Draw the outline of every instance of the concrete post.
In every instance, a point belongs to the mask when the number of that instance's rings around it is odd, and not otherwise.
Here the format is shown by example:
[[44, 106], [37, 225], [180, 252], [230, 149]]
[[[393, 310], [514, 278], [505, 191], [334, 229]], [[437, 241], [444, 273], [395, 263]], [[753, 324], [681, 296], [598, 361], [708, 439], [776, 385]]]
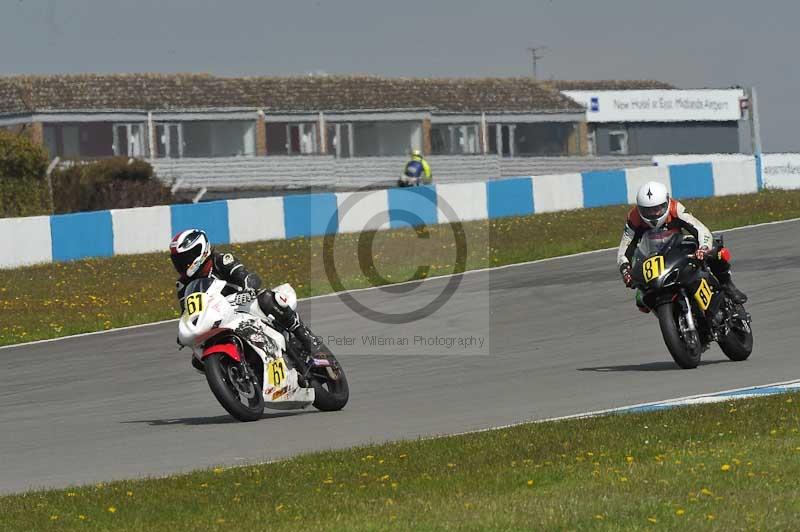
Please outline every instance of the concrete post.
[[257, 112], [255, 128], [255, 140], [256, 144], [255, 148], [256, 156], [265, 156], [268, 154], [268, 150], [266, 132], [266, 125], [265, 114], [263, 110], [259, 109]]
[[588, 154], [588, 131], [586, 121], [573, 123], [573, 128], [568, 137], [567, 142], [567, 155], [575, 155], [584, 156]]
[[486, 120], [486, 116], [485, 111], [481, 113], [480, 129], [480, 133], [479, 137], [480, 141], [480, 152], [484, 155], [488, 155], [488, 129]]
[[430, 155], [432, 150], [431, 133], [431, 122], [430, 118], [425, 118], [422, 122], [422, 149], [424, 155]]
[[41, 146], [44, 146], [44, 141], [43, 124], [40, 122], [32, 122], [30, 125], [30, 137], [33, 142]]
[[323, 155], [327, 155], [327, 133], [325, 120], [324, 115], [321, 110], [319, 113], [318, 125], [319, 133], [319, 153]]

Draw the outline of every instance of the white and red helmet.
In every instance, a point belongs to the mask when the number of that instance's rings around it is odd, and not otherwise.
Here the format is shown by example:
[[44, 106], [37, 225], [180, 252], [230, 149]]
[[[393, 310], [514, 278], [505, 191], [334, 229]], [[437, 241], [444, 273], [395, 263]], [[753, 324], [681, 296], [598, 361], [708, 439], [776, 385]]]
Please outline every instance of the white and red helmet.
[[641, 186], [637, 194], [636, 201], [638, 211], [641, 219], [651, 227], [658, 230], [665, 222], [668, 216], [669, 210], [669, 193], [665, 185], [659, 182], [651, 181]]
[[208, 238], [204, 231], [197, 229], [189, 229], [176, 234], [173, 238], [170, 244], [171, 259], [176, 270], [181, 276], [191, 278], [206, 265], [211, 254], [212, 248]]

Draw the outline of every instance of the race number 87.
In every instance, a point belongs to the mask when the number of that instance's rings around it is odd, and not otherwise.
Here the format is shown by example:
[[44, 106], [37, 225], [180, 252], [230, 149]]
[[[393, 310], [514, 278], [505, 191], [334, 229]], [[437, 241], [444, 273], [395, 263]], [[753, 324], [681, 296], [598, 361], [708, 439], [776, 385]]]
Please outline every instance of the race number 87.
[[694, 295], [696, 301], [699, 307], [704, 311], [706, 311], [710, 305], [712, 297], [712, 292], [710, 287], [706, 279], [702, 279], [698, 289], [697, 290]]
[[656, 256], [646, 260], [643, 264], [643, 274], [645, 282], [649, 282], [659, 277], [664, 269], [664, 256]]

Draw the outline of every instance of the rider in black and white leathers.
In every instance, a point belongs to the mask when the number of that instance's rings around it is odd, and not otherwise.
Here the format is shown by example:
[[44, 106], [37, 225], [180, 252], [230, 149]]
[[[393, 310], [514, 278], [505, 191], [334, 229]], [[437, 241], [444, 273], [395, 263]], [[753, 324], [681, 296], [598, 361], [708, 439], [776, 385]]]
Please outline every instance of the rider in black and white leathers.
[[194, 229], [181, 232], [174, 237], [170, 247], [173, 263], [180, 275], [176, 285], [177, 297], [183, 311], [186, 286], [192, 281], [199, 278], [210, 278], [223, 280], [228, 284], [222, 295], [239, 294], [242, 303], [257, 299], [259, 307], [271, 325], [289, 331], [298, 339], [309, 354], [316, 354], [320, 346], [320, 341], [299, 318], [287, 296], [277, 291], [262, 288], [262, 281], [258, 274], [249, 271], [240, 260], [230, 253], [219, 253], [212, 248], [205, 233], [199, 230]]

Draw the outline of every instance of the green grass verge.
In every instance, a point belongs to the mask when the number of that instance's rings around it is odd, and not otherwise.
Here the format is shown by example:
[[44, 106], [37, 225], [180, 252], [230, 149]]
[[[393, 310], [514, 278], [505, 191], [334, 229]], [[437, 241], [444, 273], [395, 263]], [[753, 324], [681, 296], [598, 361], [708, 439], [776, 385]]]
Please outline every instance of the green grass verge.
[[425, 440], [407, 441], [311, 454], [280, 462], [229, 469], [220, 468], [161, 479], [120, 482], [56, 491], [0, 497], [0, 530], [347, 530], [411, 529], [516, 530], [624, 530], [652, 528], [671, 530], [796, 530], [800, 504], [800, 394], [783, 395], [648, 413], [522, 425], [495, 431]]
[[[0, 346], [9, 344], [144, 323], [177, 317], [174, 295], [173, 274], [167, 252], [155, 254], [117, 257], [51, 264], [0, 271]], [[463, 227], [466, 238], [466, 270], [509, 264], [614, 246], [618, 243], [628, 206], [616, 206], [465, 223]], [[369, 247], [361, 235], [339, 235], [335, 237], [335, 264], [346, 288], [357, 288], [427, 276], [451, 273], [454, 269], [456, 247], [451, 226], [432, 226], [424, 235], [408, 229], [373, 233], [375, 246]], [[253, 271], [259, 271], [270, 286], [288, 281], [296, 287], [301, 297], [332, 292], [322, 261], [323, 238], [312, 238], [225, 246], [243, 259]], [[686, 201], [687, 206], [713, 230], [769, 221], [800, 217], [800, 191], [769, 191], [757, 194]], [[374, 268], [363, 271], [359, 261], [371, 255], [374, 259]], [[416, 272], [417, 265], [430, 265], [426, 271]]]

